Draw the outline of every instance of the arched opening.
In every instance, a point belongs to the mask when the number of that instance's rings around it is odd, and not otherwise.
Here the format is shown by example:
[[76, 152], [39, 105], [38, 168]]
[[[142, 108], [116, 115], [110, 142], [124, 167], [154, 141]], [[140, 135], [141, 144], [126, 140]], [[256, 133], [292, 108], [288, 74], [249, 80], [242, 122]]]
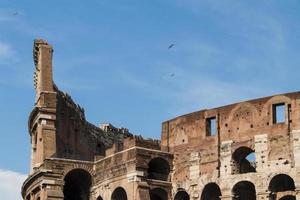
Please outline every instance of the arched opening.
[[74, 169], [67, 174], [64, 179], [65, 182], [63, 190], [64, 196], [64, 200], [89, 200], [90, 193], [90, 189], [92, 182], [91, 176], [90, 175], [87, 171], [80, 169]]
[[112, 200], [127, 200], [127, 196], [126, 191], [121, 187], [117, 187], [119, 188], [116, 188], [112, 194], [111, 199]]
[[222, 196], [221, 191], [219, 187], [216, 183], [208, 183], [204, 188], [201, 195], [201, 200], [220, 200], [220, 196]]
[[97, 200], [102, 200], [104, 199], [100, 196], [98, 196]]
[[158, 180], [167, 181], [170, 172], [170, 168], [169, 164], [165, 159], [158, 157], [151, 160], [148, 165], [148, 178], [150, 179], [154, 179]]
[[287, 195], [282, 197], [278, 200], [296, 200], [296, 197], [292, 195]]
[[178, 191], [175, 196], [174, 200], [190, 200], [189, 194], [185, 191]]
[[[293, 179], [289, 176], [285, 174], [278, 174], [272, 178], [269, 184], [269, 191], [271, 192], [270, 197], [270, 199], [276, 199], [283, 194], [283, 196], [280, 198], [279, 199], [287, 200], [288, 199], [294, 199], [296, 198], [292, 195], [285, 195], [284, 196], [284, 192], [289, 191], [294, 191], [295, 189], [295, 184]], [[291, 198], [292, 197], [294, 198]]]
[[248, 181], [241, 181], [234, 185], [233, 190], [232, 188], [233, 198], [235, 200], [256, 200], [256, 192], [254, 184]]
[[233, 162], [232, 169], [232, 173], [235, 174], [248, 173], [252, 172], [256, 172], [255, 151], [248, 147], [241, 147], [237, 149], [236, 149], [233, 154], [232, 157], [232, 164]]
[[168, 193], [164, 190], [160, 188], [156, 188], [151, 190], [150, 191], [150, 200], [168, 200]]

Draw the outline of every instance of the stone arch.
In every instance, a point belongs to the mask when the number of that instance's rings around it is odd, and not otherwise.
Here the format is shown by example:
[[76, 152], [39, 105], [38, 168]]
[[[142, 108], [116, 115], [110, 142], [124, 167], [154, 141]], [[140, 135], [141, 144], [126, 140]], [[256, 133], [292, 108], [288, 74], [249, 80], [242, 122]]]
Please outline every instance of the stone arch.
[[249, 147], [243, 146], [238, 148], [233, 152], [232, 157], [232, 173], [235, 174], [240, 174], [245, 173], [256, 172], [255, 153], [255, 151]]
[[296, 200], [296, 197], [293, 195], [286, 195], [284, 196], [278, 199], [281, 200]]
[[238, 103], [231, 111], [229, 115], [227, 122], [228, 120], [228, 122], [233, 120], [234, 116], [235, 117], [237, 116], [235, 115], [239, 110], [239, 109], [243, 108], [247, 110], [251, 110], [252, 111], [254, 116], [257, 116], [258, 115], [258, 111], [257, 109], [252, 103], [248, 102], [241, 102], [243, 103]]
[[63, 172], [63, 176], [67, 176], [65, 175], [67, 174], [71, 171], [75, 170], [76, 169], [80, 169], [86, 171], [92, 176], [96, 175], [95, 174], [94, 170], [92, 169], [93, 168], [85, 164], [79, 163], [80, 164], [75, 164], [67, 166], [64, 170]]
[[157, 158], [153, 158], [148, 164], [148, 178], [151, 179], [166, 181], [168, 181], [168, 179], [170, 171], [170, 166], [168, 162], [164, 159], [160, 157], [155, 157]]
[[268, 109], [271, 109], [271, 105], [273, 104], [282, 103], [290, 104], [291, 103], [291, 99], [288, 97], [284, 95], [277, 95], [279, 96], [274, 96], [267, 101], [263, 107], [263, 112], [266, 113], [270, 110]]
[[280, 197], [279, 199], [288, 199], [288, 197], [294, 196], [290, 194], [289, 195], [285, 195], [285, 192], [291, 192], [295, 191], [295, 184], [293, 178], [286, 174], [276, 174], [271, 180], [268, 188], [270, 192], [270, 199], [276, 199], [279, 197]]
[[266, 116], [268, 116], [268, 119], [265, 120], [270, 124], [274, 123], [272, 122], [273, 120], [273, 116], [272, 105], [275, 104], [283, 103], [287, 104], [291, 104], [291, 99], [288, 97], [284, 95], [277, 95], [279, 96], [274, 96], [267, 101], [264, 105], [262, 109], [262, 113]]
[[86, 171], [78, 168], [79, 169], [74, 169], [70, 171], [65, 175], [64, 180], [63, 195], [64, 193], [64, 200], [89, 200], [90, 194], [90, 190], [92, 183], [92, 178], [89, 172]]
[[174, 198], [174, 200], [190, 200], [189, 194], [184, 190], [179, 190], [176, 194]]
[[150, 200], [168, 200], [168, 194], [164, 189], [160, 188], [153, 188], [155, 189], [151, 189], [150, 192]]
[[113, 192], [111, 196], [111, 200], [127, 200], [127, 194], [124, 188], [120, 187], [117, 187]]
[[233, 186], [232, 190], [233, 200], [256, 200], [256, 193], [255, 186], [252, 182], [246, 181], [240, 181]]
[[228, 130], [229, 135], [235, 135], [244, 133], [249, 130], [253, 128], [255, 119], [256, 119], [258, 115], [258, 111], [256, 107], [251, 103], [247, 102], [241, 102], [243, 103], [238, 103], [231, 111], [228, 117], [228, 118], [222, 126], [223, 127]]
[[202, 192], [201, 196], [201, 200], [220, 200], [220, 196], [222, 196], [221, 191], [218, 185], [214, 182], [209, 182], [211, 183], [206, 184], [203, 189]]

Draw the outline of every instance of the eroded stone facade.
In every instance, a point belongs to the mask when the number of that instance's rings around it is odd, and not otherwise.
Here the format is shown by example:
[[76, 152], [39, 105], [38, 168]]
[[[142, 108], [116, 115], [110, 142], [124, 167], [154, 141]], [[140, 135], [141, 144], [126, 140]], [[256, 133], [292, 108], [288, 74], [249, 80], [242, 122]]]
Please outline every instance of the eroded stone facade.
[[161, 141], [143, 138], [132, 134], [125, 128], [116, 128], [109, 124], [103, 124], [99, 128], [86, 121], [83, 109], [73, 101], [69, 95], [60, 91], [53, 81], [52, 74], [52, 47], [45, 40], [35, 40], [33, 49], [34, 61], [36, 69], [34, 78], [36, 93], [35, 106], [29, 117], [29, 130], [32, 147], [31, 170], [29, 177], [24, 183], [22, 189], [23, 200], [172, 200], [188, 200], [247, 199], [251, 200], [258, 199], [300, 199], [300, 92], [279, 95], [238, 103], [218, 108], [200, 111], [177, 117], [162, 123]]

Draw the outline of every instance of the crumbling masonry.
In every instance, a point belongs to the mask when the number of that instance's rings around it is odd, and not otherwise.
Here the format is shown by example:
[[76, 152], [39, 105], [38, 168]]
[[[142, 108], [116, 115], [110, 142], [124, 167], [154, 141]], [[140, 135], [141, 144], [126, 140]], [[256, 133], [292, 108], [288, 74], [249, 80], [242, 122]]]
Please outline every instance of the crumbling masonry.
[[53, 81], [52, 74], [52, 47], [44, 40], [35, 40], [33, 50], [35, 69], [34, 79], [36, 92], [35, 106], [29, 117], [29, 130], [32, 148], [31, 171], [22, 188], [22, 195], [24, 200], [169, 200], [212, 200], [223, 199], [260, 200], [274, 199], [287, 200], [300, 199], [300, 92], [278, 95], [234, 104], [213, 109], [199, 111], [174, 118], [162, 124], [161, 141], [147, 139], [131, 134], [126, 128], [116, 128], [109, 124], [103, 124], [99, 128], [86, 121], [83, 109], [73, 101], [69, 95], [60, 91]]

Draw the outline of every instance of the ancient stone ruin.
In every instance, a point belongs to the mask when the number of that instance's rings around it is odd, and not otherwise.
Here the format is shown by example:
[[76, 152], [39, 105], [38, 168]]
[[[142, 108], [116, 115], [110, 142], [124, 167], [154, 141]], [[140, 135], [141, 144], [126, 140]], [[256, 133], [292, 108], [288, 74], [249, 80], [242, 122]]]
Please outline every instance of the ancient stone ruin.
[[162, 123], [161, 141], [148, 139], [133, 135], [125, 128], [117, 128], [109, 124], [104, 124], [99, 127], [93, 125], [86, 121], [84, 109], [74, 102], [68, 94], [60, 91], [53, 81], [52, 74], [52, 47], [45, 40], [35, 40], [33, 50], [35, 69], [34, 81], [36, 92], [35, 105], [29, 117], [28, 126], [31, 139], [32, 152], [31, 161], [31, 171], [22, 188], [22, 195], [24, 200], [187, 200], [216, 200], [220, 199], [261, 200], [289, 200], [300, 199], [300, 92], [284, 94], [247, 101], [212, 109], [199, 111], [174, 118]]

